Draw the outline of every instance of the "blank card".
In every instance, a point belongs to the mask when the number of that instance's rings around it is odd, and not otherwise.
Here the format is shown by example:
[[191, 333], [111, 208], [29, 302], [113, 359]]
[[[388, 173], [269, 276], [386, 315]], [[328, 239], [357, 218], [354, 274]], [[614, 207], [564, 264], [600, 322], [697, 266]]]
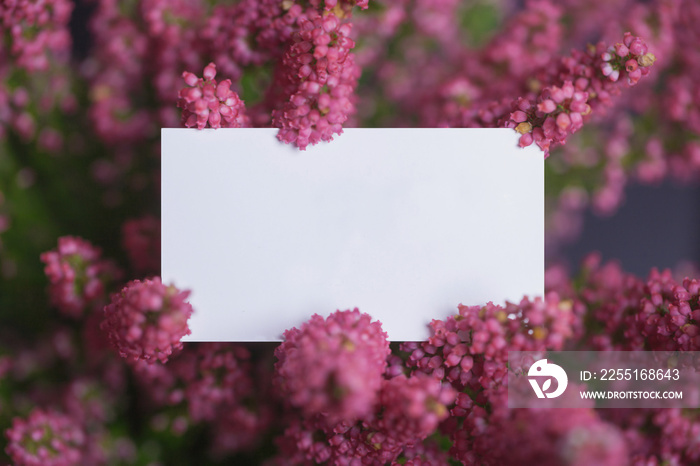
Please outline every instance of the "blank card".
[[544, 295], [544, 160], [537, 147], [517, 148], [518, 135], [511, 129], [347, 129], [331, 143], [314, 146], [302, 151], [278, 142], [275, 129], [162, 129], [162, 280], [192, 291], [190, 302], [196, 310], [190, 321], [191, 334], [186, 341], [279, 341], [285, 329], [299, 326], [316, 313], [325, 317], [334, 311], [357, 308], [381, 321], [392, 341], [421, 341], [429, 336], [428, 322], [456, 313], [458, 304], [472, 305], [520, 300], [524, 296]]

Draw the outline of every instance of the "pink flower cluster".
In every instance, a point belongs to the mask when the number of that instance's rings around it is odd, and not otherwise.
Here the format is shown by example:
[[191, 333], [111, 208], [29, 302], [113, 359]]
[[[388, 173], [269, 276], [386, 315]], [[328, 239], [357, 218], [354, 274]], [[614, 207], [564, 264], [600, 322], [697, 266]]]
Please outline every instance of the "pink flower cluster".
[[274, 351], [278, 361], [275, 365], [276, 381], [280, 391], [293, 407], [299, 408], [305, 416], [312, 417], [317, 414], [322, 414], [330, 425], [343, 420], [354, 420], [365, 417], [371, 412], [378, 397], [387, 358], [390, 352], [387, 337], [379, 322], [372, 322], [370, 316], [356, 309], [352, 311], [338, 311], [325, 319], [317, 314], [299, 328], [293, 328], [284, 332], [284, 342]]
[[420, 444], [449, 415], [448, 406], [454, 402], [455, 391], [447, 385], [424, 374], [390, 376], [385, 371], [389, 350], [386, 336], [378, 322], [371, 322], [370, 316], [354, 311], [335, 312], [325, 320], [317, 315], [298, 329], [285, 332], [286, 340], [277, 350], [276, 378], [280, 393], [293, 406], [301, 410], [301, 419], [295, 417], [278, 441], [285, 464], [304, 464], [309, 461], [326, 462], [333, 464], [368, 464], [392, 462], [407, 448], [417, 447], [416, 456], [420, 454]]
[[[508, 351], [527, 351], [562, 350], [565, 342], [572, 337], [580, 317], [576, 315], [570, 301], [560, 300], [557, 294], [552, 292], [547, 295], [545, 300], [538, 298], [532, 300], [525, 298], [518, 304], [508, 303], [504, 307], [488, 303], [484, 306], [459, 306], [459, 313], [444, 320], [435, 320], [431, 323], [432, 335], [425, 343], [402, 343], [402, 349], [410, 353], [406, 365], [416, 371], [450, 383], [458, 392], [455, 405], [450, 412], [451, 417], [443, 430], [450, 435], [453, 442], [452, 455], [468, 463], [473, 462], [473, 452], [483, 440], [484, 426], [489, 425], [492, 413], [487, 406], [506, 409], [505, 392], [507, 385]], [[461, 423], [457, 421], [461, 418], [466, 419]]]
[[101, 250], [83, 239], [69, 236], [65, 236], [58, 239], [58, 245], [56, 249], [41, 254], [41, 260], [45, 265], [44, 271], [49, 280], [49, 296], [52, 304], [65, 315], [74, 318], [82, 317], [84, 313], [101, 308], [104, 304], [108, 287], [121, 277], [121, 272], [113, 262], [101, 258]]
[[627, 81], [629, 85], [635, 85], [642, 76], [646, 76], [650, 71], [649, 67], [654, 64], [656, 57], [652, 54], [648, 52], [648, 46], [641, 38], [633, 36], [628, 32], [624, 34], [622, 43], [617, 43], [601, 55], [602, 60], [601, 69], [603, 75], [608, 77], [613, 82], [618, 80], [623, 69], [626, 73], [627, 77]]
[[680, 283], [675, 281], [670, 270], [659, 271], [653, 268], [646, 280], [624, 273], [617, 262], [602, 264], [600, 256], [594, 253], [585, 260], [582, 274], [585, 278], [579, 291], [567, 293], [587, 309], [587, 334], [580, 336], [587, 346], [601, 350], [645, 350], [668, 351], [700, 351], [700, 327], [698, 323], [700, 308], [698, 301], [700, 294], [700, 283], [695, 279], [686, 278]]
[[48, 0], [39, 2], [28, 0], [9, 0], [0, 4], [0, 31], [8, 31], [10, 47], [10, 53], [14, 58], [16, 64], [28, 71], [46, 70], [49, 66], [50, 53], [67, 55], [71, 46], [71, 40], [68, 24], [74, 5], [68, 0]]
[[316, 418], [293, 421], [277, 441], [284, 459], [280, 464], [306, 464], [310, 461], [340, 465], [351, 464], [379, 464], [394, 463], [402, 454], [414, 459], [413, 464], [420, 464], [420, 456], [443, 457], [433, 450], [424, 448], [422, 441], [436, 430], [439, 423], [445, 420], [449, 414], [448, 406], [454, 402], [455, 390], [424, 374], [417, 374], [407, 379], [404, 375], [383, 380], [380, 399], [373, 412], [365, 418], [356, 422], [343, 421], [330, 426]]
[[120, 292], [112, 294], [111, 303], [104, 307], [104, 320], [100, 326], [107, 334], [109, 341], [117, 350], [121, 356], [131, 361], [142, 360], [152, 364], [158, 361], [165, 363], [171, 355], [182, 348], [182, 337], [191, 333], [188, 326], [188, 321], [193, 311], [192, 307], [186, 300], [190, 291], [180, 291], [174, 285], [165, 286], [158, 276], [151, 279], [130, 281]]
[[72, 419], [56, 412], [46, 412], [40, 409], [34, 409], [25, 420], [16, 416], [11, 427], [5, 433], [9, 443], [5, 451], [18, 466], [72, 466], [80, 464], [85, 443], [85, 434], [78, 425], [74, 423]]
[[675, 351], [700, 351], [700, 305], [698, 299], [700, 295], [700, 282], [696, 279], [685, 278], [682, 283], [676, 283], [668, 269], [661, 272], [653, 268], [644, 286], [644, 295], [639, 305], [639, 311], [636, 317], [637, 325], [645, 339], [647, 349], [662, 351], [666, 350]]
[[183, 72], [183, 78], [187, 86], [179, 91], [178, 106], [182, 108], [182, 124], [187, 127], [196, 127], [202, 129], [208, 126], [212, 128], [237, 128], [250, 126], [250, 122], [245, 112], [245, 107], [243, 102], [235, 92], [231, 90], [231, 80], [229, 79], [216, 83], [216, 66], [213, 62], [204, 68], [202, 79], [189, 72]]
[[627, 76], [629, 85], [635, 85], [642, 76], [647, 75], [655, 61], [654, 55], [648, 52], [648, 47], [642, 39], [626, 33], [622, 42], [603, 51], [605, 47], [601, 44], [585, 53], [575, 51], [571, 56], [561, 60], [558, 71], [545, 80], [553, 83], [542, 90], [536, 98], [530, 97], [518, 98], [513, 104], [513, 110], [505, 121], [507, 126], [515, 129], [521, 134], [520, 147], [528, 146], [534, 142], [548, 155], [552, 145], [564, 144], [568, 135], [574, 133], [582, 128], [584, 120], [596, 105], [609, 105], [610, 95], [620, 91], [611, 86], [623, 75]]
[[334, 134], [342, 134], [342, 125], [355, 108], [353, 94], [360, 72], [354, 61], [354, 57], [350, 52], [354, 47], [354, 42], [349, 36], [352, 27], [349, 23], [342, 24], [336, 15], [329, 13], [321, 16], [314, 10], [310, 10], [305, 17], [298, 19], [299, 31], [294, 33], [282, 59], [277, 78], [284, 97], [287, 101], [282, 107], [273, 111], [273, 125], [280, 128], [278, 138], [287, 143], [293, 143], [303, 150], [309, 144], [332, 140]]
[[468, 387], [475, 393], [500, 385], [505, 377], [509, 351], [524, 351], [561, 350], [566, 340], [572, 336], [577, 318], [569, 301], [559, 299], [557, 293], [549, 293], [545, 299], [539, 298], [532, 300], [525, 298], [519, 304], [507, 303], [505, 307], [488, 303], [484, 306], [459, 306], [459, 313], [444, 320], [435, 320], [430, 324], [433, 334], [425, 343], [403, 343], [403, 350], [411, 352], [407, 365], [441, 380], [447, 380], [458, 388]]
[[[425, 439], [436, 430], [440, 422], [447, 418], [448, 414], [447, 406], [452, 405], [455, 400], [456, 392], [450, 385], [440, 383], [434, 378], [419, 372], [407, 378], [402, 374], [384, 381], [381, 393], [380, 402], [383, 409], [380, 418], [376, 420], [377, 430], [400, 445], [414, 444]], [[376, 440], [376, 433], [372, 440]]]

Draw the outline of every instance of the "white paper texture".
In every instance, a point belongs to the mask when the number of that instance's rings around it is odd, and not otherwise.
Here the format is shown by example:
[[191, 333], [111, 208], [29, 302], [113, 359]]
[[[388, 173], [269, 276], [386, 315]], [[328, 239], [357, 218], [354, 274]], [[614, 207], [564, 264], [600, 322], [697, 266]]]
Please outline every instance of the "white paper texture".
[[517, 134], [509, 129], [347, 129], [331, 143], [314, 146], [302, 151], [278, 142], [275, 129], [162, 129], [162, 280], [192, 291], [190, 302], [196, 310], [190, 321], [191, 334], [185, 341], [280, 341], [283, 330], [300, 325], [316, 312], [325, 317], [334, 311], [356, 308], [381, 321], [392, 341], [421, 341], [429, 336], [428, 322], [457, 312], [457, 304], [471, 305], [519, 300], [525, 295], [542, 296], [544, 288], [544, 159], [537, 147], [517, 148]]

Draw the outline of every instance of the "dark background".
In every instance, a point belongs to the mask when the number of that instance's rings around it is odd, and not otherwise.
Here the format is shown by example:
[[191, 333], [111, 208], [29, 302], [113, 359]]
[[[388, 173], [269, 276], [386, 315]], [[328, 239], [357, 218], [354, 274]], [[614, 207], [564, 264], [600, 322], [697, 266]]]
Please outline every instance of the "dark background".
[[583, 231], [577, 242], [563, 247], [562, 252], [569, 265], [575, 270], [583, 257], [592, 251], [600, 251], [604, 260], [616, 259], [620, 261], [624, 270], [645, 278], [652, 267], [663, 268], [673, 268], [683, 261], [691, 261], [696, 264], [700, 263], [700, 186], [696, 185], [681, 185], [667, 181], [659, 187], [633, 185], [628, 187], [625, 193], [626, 201], [612, 217], [602, 218], [586, 212]]

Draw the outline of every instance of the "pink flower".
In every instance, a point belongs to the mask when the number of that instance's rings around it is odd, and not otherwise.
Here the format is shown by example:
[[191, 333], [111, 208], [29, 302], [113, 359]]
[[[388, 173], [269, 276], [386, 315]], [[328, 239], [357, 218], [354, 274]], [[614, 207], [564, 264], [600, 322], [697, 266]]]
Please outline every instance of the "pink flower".
[[[563, 58], [540, 72], [542, 81], [551, 83], [543, 88], [538, 94], [530, 93], [511, 102], [508, 113], [500, 122], [521, 134], [519, 145], [524, 148], [534, 142], [542, 149], [547, 157], [551, 148], [565, 143], [568, 136], [580, 130], [583, 126], [585, 120], [597, 106], [610, 105], [609, 96], [618, 90], [615, 86], [621, 76], [626, 76], [629, 85], [634, 85], [644, 76], [648, 74], [655, 60], [654, 56], [647, 52], [647, 46], [642, 40], [627, 33], [624, 37], [625, 44], [619, 43], [604, 50], [603, 43], [585, 52], [574, 51], [571, 56]], [[633, 48], [628, 48], [628, 44], [634, 44]]]
[[651, 67], [656, 59], [653, 54], [648, 53], [648, 46], [641, 38], [633, 36], [628, 31], [624, 36], [623, 40], [624, 44], [618, 43], [608, 48], [608, 51], [601, 54], [602, 62], [600, 66], [603, 75], [607, 77], [613, 82], [617, 81], [623, 72], [627, 72], [628, 82], [629, 85], [635, 85], [643, 75], [648, 74], [650, 65]]
[[239, 98], [238, 94], [230, 89], [232, 83], [230, 78], [219, 83], [215, 80], [216, 72], [216, 66], [213, 62], [204, 68], [202, 79], [189, 72], [183, 72], [182, 76], [187, 86], [179, 91], [178, 107], [183, 108], [182, 117], [182, 124], [187, 127], [196, 127], [202, 129], [208, 126], [212, 128], [234, 128], [250, 126], [250, 122], [245, 112], [244, 102]]
[[382, 381], [381, 395], [371, 414], [363, 419], [356, 422], [346, 419], [328, 426], [321, 417], [295, 420], [278, 441], [284, 456], [283, 464], [302, 464], [310, 460], [320, 463], [337, 464], [392, 464], [407, 446], [416, 446], [436, 430], [439, 423], [448, 417], [448, 407], [455, 399], [455, 390], [422, 373], [417, 373], [407, 379], [404, 375]]
[[299, 19], [299, 31], [295, 33], [282, 59], [281, 67], [277, 72], [277, 80], [283, 95], [284, 106], [273, 111], [273, 125], [279, 128], [278, 139], [286, 143], [293, 143], [303, 150], [310, 144], [332, 140], [334, 135], [342, 133], [342, 125], [355, 110], [353, 94], [360, 72], [350, 51], [356, 45], [349, 36], [351, 28], [350, 24], [341, 24], [339, 19], [332, 13], [323, 16], [311, 9], [305, 17]]
[[86, 443], [85, 433], [72, 419], [63, 415], [52, 411], [46, 412], [40, 409], [34, 409], [27, 419], [17, 418], [13, 419], [12, 426], [4, 432], [8, 440], [6, 452], [18, 466], [73, 466], [81, 464], [82, 451]]
[[434, 320], [430, 324], [433, 334], [425, 343], [403, 343], [403, 349], [411, 353], [407, 365], [438, 379], [448, 381], [457, 389], [468, 388], [474, 393], [485, 395], [484, 389], [489, 390], [502, 384], [507, 373], [508, 351], [541, 351], [546, 349], [561, 350], [566, 340], [571, 337], [578, 318], [572, 311], [571, 303], [560, 299], [556, 293], [549, 292], [545, 300], [538, 298], [532, 300], [525, 298], [519, 303], [507, 303], [505, 307], [495, 305], [489, 302], [484, 306], [459, 306], [459, 313], [444, 320]]
[[456, 391], [448, 384], [443, 385], [437, 380], [419, 372], [408, 378], [403, 375], [384, 381], [381, 394], [381, 405], [383, 409], [381, 417], [377, 422], [380, 429], [399, 443], [408, 444], [418, 443], [434, 432], [440, 422], [446, 419], [449, 413], [447, 407], [455, 401]]
[[322, 414], [329, 425], [342, 420], [347, 421], [364, 417], [371, 413], [378, 398], [382, 377], [387, 364], [386, 359], [390, 352], [386, 334], [378, 321], [372, 322], [370, 316], [356, 309], [352, 311], [337, 311], [325, 319], [316, 314], [299, 329], [294, 328], [283, 333], [285, 341], [274, 351], [278, 361], [275, 365], [277, 386], [281, 395], [293, 406], [300, 409], [303, 414], [309, 418]]
[[101, 259], [101, 250], [81, 238], [66, 236], [58, 239], [58, 246], [56, 250], [52, 250], [41, 254], [41, 261], [46, 264], [44, 270], [49, 280], [49, 296], [52, 304], [68, 317], [79, 318], [88, 310], [97, 309], [104, 305], [106, 286], [120, 278], [121, 272], [112, 261]]
[[187, 323], [193, 311], [192, 307], [186, 300], [190, 291], [180, 291], [173, 285], [165, 286], [158, 277], [142, 281], [136, 280], [130, 282], [119, 292], [112, 295], [111, 303], [104, 307], [105, 318], [100, 327], [107, 333], [110, 343], [117, 349], [121, 356], [132, 361], [143, 360], [149, 363], [160, 361], [165, 363], [174, 352], [182, 348], [181, 338], [191, 333]]

